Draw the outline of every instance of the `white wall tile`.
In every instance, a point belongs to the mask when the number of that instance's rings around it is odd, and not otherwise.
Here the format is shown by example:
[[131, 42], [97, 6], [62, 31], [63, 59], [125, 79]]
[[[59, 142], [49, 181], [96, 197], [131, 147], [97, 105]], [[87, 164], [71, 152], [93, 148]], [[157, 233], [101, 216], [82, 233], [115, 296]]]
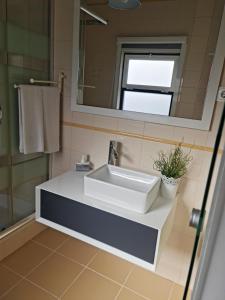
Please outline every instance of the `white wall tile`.
[[197, 53], [195, 52], [200, 53], [202, 52], [202, 49], [206, 49], [206, 48], [208, 41], [208, 37], [206, 36], [192, 36], [190, 42], [190, 52]]
[[72, 42], [70, 41], [55, 41], [54, 44], [54, 67], [57, 68], [71, 69], [72, 59]]
[[88, 151], [90, 151], [90, 147], [92, 136], [90, 131], [80, 128], [72, 128], [72, 140], [71, 149], [81, 152], [85, 151], [85, 153]]
[[207, 141], [208, 135], [208, 131], [190, 129], [188, 128], [174, 127], [174, 139], [181, 142], [182, 141], [185, 143], [189, 143], [191, 144], [205, 146]]
[[65, 172], [66, 171], [70, 169], [70, 161], [71, 151], [67, 149], [64, 149], [61, 151], [53, 154], [53, 167], [57, 169], [57, 170], [61, 170]]
[[118, 120], [119, 119], [110, 117], [95, 115], [93, 115], [93, 125], [97, 127], [104, 128], [108, 129], [117, 130], [118, 124]]
[[184, 76], [183, 87], [191, 87], [196, 88], [198, 85], [200, 80], [201, 72], [192, 71], [188, 71], [188, 70], [184, 72]]
[[144, 135], [152, 137], [168, 139], [169, 140], [174, 138], [174, 127], [172, 126], [163, 125], [150, 123], [145, 122], [144, 133]]
[[193, 30], [193, 36], [208, 36], [210, 31], [211, 19], [210, 17], [198, 17], [200, 18], [196, 18]]
[[72, 114], [72, 118], [75, 123], [87, 125], [93, 126], [94, 124], [94, 116], [91, 114], [84, 113], [78, 112], [73, 112]]
[[72, 132], [72, 128], [68, 126], [62, 126], [62, 145], [63, 149], [67, 149], [70, 150], [71, 148]]
[[141, 134], [142, 135], [144, 131], [144, 122], [140, 121], [129, 120], [127, 119], [118, 119], [118, 130], [121, 131], [131, 133], [137, 134]]
[[63, 100], [63, 110], [62, 117], [63, 121], [66, 121], [71, 122], [72, 120], [71, 102], [71, 99], [66, 97], [64, 97]]
[[213, 13], [214, 9], [215, 1], [213, 0], [199, 0], [196, 2], [198, 2], [196, 14], [197, 17], [211, 17]]
[[73, 25], [73, 0], [68, 0], [64, 1], [60, 0], [55, 0], [55, 16], [54, 20], [55, 24], [54, 23], [55, 29], [55, 37], [54, 35], [55, 40], [60, 41], [72, 41]]
[[204, 64], [204, 54], [206, 53], [190, 51], [189, 52], [187, 56], [187, 59], [185, 67], [186, 70], [189, 70], [199, 72], [202, 70], [203, 62]]
[[140, 164], [141, 170], [145, 171], [145, 172], [157, 174], [159, 175], [159, 172], [155, 170], [154, 170], [153, 166], [154, 162], [158, 157], [158, 153], [162, 150], [166, 152], [170, 151], [172, 147], [172, 146], [159, 143], [152, 142], [148, 141], [143, 141], [142, 146], [141, 160]]
[[140, 170], [140, 165], [142, 149], [142, 142], [141, 140], [125, 137], [122, 140], [122, 154], [120, 160], [121, 166], [135, 169]]
[[54, 165], [52, 169], [52, 178], [56, 177], [64, 173], [66, 171], [64, 170], [57, 169], [55, 165]]

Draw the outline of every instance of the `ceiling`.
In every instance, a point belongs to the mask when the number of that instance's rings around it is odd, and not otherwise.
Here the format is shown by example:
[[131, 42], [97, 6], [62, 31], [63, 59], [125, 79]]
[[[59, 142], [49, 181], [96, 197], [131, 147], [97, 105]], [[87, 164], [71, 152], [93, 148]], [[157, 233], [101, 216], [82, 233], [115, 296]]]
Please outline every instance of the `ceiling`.
[[[107, 5], [108, 3], [108, 1], [106, 0], [87, 0], [85, 1], [87, 5]], [[173, 0], [141, 0], [141, 2], [155, 2], [170, 1], [175, 1]]]

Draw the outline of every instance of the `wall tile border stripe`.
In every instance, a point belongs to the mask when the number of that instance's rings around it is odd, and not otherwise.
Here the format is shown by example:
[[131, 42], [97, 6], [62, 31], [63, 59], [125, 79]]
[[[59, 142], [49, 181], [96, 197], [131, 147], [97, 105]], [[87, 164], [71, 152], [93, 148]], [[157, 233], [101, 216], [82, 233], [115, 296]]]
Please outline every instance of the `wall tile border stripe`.
[[[64, 126], [72, 127], [76, 128], [80, 128], [94, 131], [99, 132], [117, 135], [133, 138], [148, 141], [165, 144], [170, 145], [177, 145], [180, 141], [173, 140], [149, 136], [127, 132], [111, 129], [99, 127], [92, 126], [73, 122], [63, 121], [62, 124]], [[203, 146], [194, 144], [186, 143], [182, 143], [182, 146], [186, 148], [190, 148], [190, 149], [208, 152], [213, 152], [213, 148], [211, 147]], [[221, 148], [218, 153], [222, 155], [223, 151]]]

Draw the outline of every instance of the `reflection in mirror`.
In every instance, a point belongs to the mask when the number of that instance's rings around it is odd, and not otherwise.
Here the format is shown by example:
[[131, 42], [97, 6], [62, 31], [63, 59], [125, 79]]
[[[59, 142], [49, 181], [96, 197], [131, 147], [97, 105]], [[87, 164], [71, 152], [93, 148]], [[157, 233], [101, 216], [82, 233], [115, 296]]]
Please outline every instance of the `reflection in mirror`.
[[107, 1], [99, 0], [86, 0], [84, 3], [86, 10], [80, 10], [80, 40], [79, 63], [79, 91], [78, 104], [82, 105], [151, 114], [201, 120], [208, 81], [222, 16], [224, 0], [211, 0], [211, 14], [199, 11], [198, 6], [201, 1], [191, 0], [155, 0], [141, 1], [141, 5], [134, 9], [118, 10], [109, 6]]

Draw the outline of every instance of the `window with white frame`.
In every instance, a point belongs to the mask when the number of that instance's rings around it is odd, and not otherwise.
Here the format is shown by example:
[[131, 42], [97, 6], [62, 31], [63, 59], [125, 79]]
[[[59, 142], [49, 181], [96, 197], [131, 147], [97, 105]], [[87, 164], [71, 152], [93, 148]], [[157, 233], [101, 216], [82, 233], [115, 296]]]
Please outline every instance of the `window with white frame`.
[[118, 46], [117, 76], [118, 80], [115, 92], [115, 98], [117, 109], [136, 112], [155, 114], [168, 116], [173, 114], [178, 97], [181, 81], [182, 68], [186, 43], [186, 39], [182, 37], [177, 38], [159, 38], [126, 38], [119, 39]]

